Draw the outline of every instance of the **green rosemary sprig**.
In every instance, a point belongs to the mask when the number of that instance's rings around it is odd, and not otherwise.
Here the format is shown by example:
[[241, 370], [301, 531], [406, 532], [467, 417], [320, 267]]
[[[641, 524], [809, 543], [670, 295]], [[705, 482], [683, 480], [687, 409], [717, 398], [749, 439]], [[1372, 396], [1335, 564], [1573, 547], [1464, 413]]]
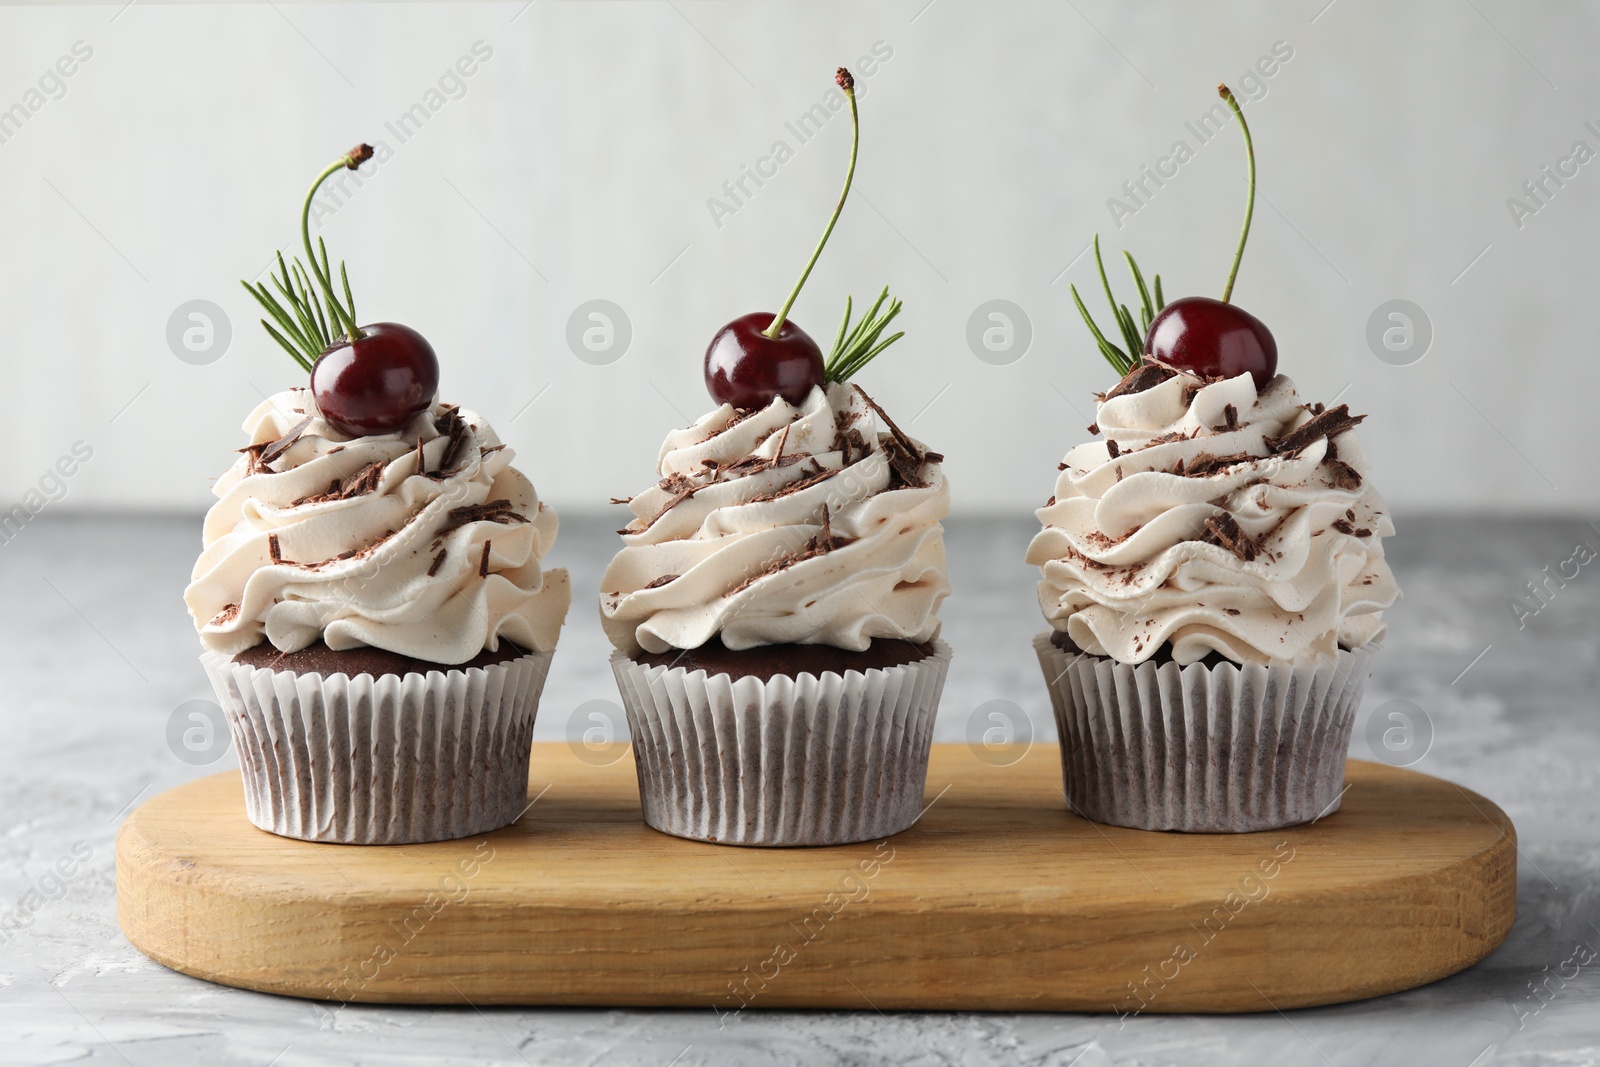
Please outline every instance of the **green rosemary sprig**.
[[1108, 340], [1095, 321], [1074, 286], [1069, 286], [1075, 305], [1095, 339], [1101, 353], [1120, 376], [1124, 376], [1141, 362], [1145, 337], [1153, 320], [1165, 306], [1160, 275], [1155, 275], [1148, 287], [1140, 269], [1130, 253], [1123, 253], [1139, 293], [1139, 312], [1138, 325], [1126, 304], [1119, 304], [1113, 294], [1103, 262], [1097, 234], [1093, 243], [1094, 256], [1100, 280], [1126, 351]]
[[[904, 336], [903, 330], [881, 340], [881, 335], [902, 309], [902, 302], [897, 298], [890, 298], [887, 285], [868, 312], [852, 327], [850, 322], [853, 304], [848, 296], [845, 312], [835, 337], [830, 356], [825, 365], [825, 378], [831, 382], [844, 382], [897, 340]], [[885, 300], [889, 301], [887, 310], [882, 310]]]
[[312, 184], [303, 204], [301, 223], [302, 242], [310, 268], [296, 255], [288, 266], [281, 252], [277, 256], [278, 274], [269, 273], [272, 291], [263, 283], [240, 282], [273, 321], [259, 320], [270, 336], [307, 372], [339, 336], [356, 340], [363, 336], [356, 324], [356, 310], [344, 261], [340, 263], [340, 278], [344, 294], [343, 304], [335, 294], [325, 241], [319, 237], [314, 251], [309, 236], [309, 214], [315, 195], [327, 178], [341, 169], [355, 170], [374, 154], [370, 146], [360, 145], [326, 167]]

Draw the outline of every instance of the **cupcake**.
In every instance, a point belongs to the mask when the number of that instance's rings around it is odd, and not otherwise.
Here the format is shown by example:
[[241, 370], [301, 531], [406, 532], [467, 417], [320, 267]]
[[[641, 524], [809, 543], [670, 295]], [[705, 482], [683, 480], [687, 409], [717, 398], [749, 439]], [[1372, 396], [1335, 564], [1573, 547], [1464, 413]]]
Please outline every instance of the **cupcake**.
[[[287, 388], [262, 402], [244, 423], [249, 444], [216, 484], [186, 602], [205, 650], [201, 660], [228, 718], [243, 774], [247, 816], [260, 829], [306, 841], [393, 844], [453, 839], [505, 826], [525, 809], [531, 736], [536, 708], [570, 598], [567, 573], [541, 567], [556, 537], [557, 522], [484, 418], [437, 399], [438, 359], [422, 335], [393, 322], [357, 327], [347, 282], [343, 302], [333, 290], [325, 250], [319, 258], [306, 239], [309, 268], [298, 260], [273, 280], [276, 292], [246, 283], [274, 320], [266, 328], [310, 374], [310, 385]], [[363, 145], [323, 172], [312, 192], [342, 165], [355, 169], [371, 152]]]
[[[911, 826], [920, 815], [933, 724], [951, 653], [939, 639], [937, 608], [948, 592], [941, 520], [949, 507], [941, 456], [906, 434], [850, 377], [900, 335], [882, 336], [901, 307], [884, 292], [864, 317], [852, 324], [849, 305], [829, 357], [786, 315], [833, 227], [833, 221], [781, 312], [745, 315], [719, 330], [706, 354], [706, 382], [717, 409], [668, 436], [659, 455], [658, 483], [626, 501], [634, 517], [621, 532], [624, 545], [602, 577], [601, 614], [630, 728], [645, 821], [660, 831], [687, 838], [737, 845], [827, 845], [881, 838]], [[842, 68], [836, 78], [856, 120], [853, 82]]]
[[1039, 604], [1051, 629], [1035, 640], [1061, 738], [1065, 793], [1070, 809], [1094, 821], [1145, 829], [1221, 832], [1257, 831], [1317, 820], [1338, 808], [1350, 733], [1374, 653], [1385, 631], [1382, 614], [1399, 596], [1381, 542], [1395, 530], [1375, 488], [1347, 406], [1304, 402], [1289, 377], [1278, 374], [1276, 344], [1264, 323], [1229, 303], [1238, 254], [1222, 300], [1191, 296], [1165, 304], [1158, 276], [1152, 296], [1131, 256], [1129, 261], [1141, 298], [1142, 339], [1125, 307], [1117, 316], [1126, 350], [1107, 340], [1083, 310], [1102, 352], [1124, 377], [1099, 399], [1093, 440], [1067, 453], [1026, 560], [1041, 569]]

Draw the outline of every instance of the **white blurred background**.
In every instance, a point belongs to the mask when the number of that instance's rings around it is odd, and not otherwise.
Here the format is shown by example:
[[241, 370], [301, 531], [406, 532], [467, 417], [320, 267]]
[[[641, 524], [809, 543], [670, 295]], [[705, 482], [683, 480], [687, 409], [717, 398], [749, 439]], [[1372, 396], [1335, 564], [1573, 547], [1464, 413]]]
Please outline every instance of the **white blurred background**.
[[[858, 379], [914, 434], [947, 454], [957, 512], [1025, 515], [1049, 493], [1057, 458], [1086, 435], [1094, 391], [1112, 381], [1068, 299], [1072, 282], [1106, 321], [1086, 247], [1093, 234], [1163, 274], [1168, 296], [1219, 293], [1241, 216], [1245, 167], [1235, 129], [1202, 144], [1188, 125], [1212, 108], [1219, 79], [1246, 98], [1261, 167], [1256, 222], [1235, 297], [1275, 330], [1284, 369], [1310, 399], [1340, 400], [1371, 416], [1361, 432], [1395, 510], [1594, 511], [1594, 241], [1600, 232], [1599, 6], [1474, 0], [1394, 5], [1374, 0], [1122, 5], [1096, 0], [837, 2], [517, 2], [489, 4], [0, 6], [0, 342], [10, 403], [0, 428], [0, 507], [42, 487], [60, 509], [202, 510], [259, 397], [304, 378], [257, 326], [258, 313], [239, 286], [297, 238], [298, 202], [318, 168], [361, 139], [389, 155], [327, 204], [321, 231], [348, 262], [363, 320], [402, 320], [428, 335], [444, 362], [444, 396], [488, 415], [545, 497], [565, 512], [597, 511], [648, 482], [661, 436], [707, 409], [699, 362], [713, 330], [739, 313], [776, 308], [815, 242], [841, 181], [850, 131], [839, 115], [803, 144], [789, 125], [827, 96], [836, 64], [858, 68], [864, 129], [856, 193], [793, 316], [826, 345], [848, 293], [868, 298], [887, 282], [905, 301], [906, 338]], [[979, 358], [968, 341], [969, 319], [991, 299], [1020, 307], [1032, 340]], [[169, 344], [169, 320], [191, 300], [218, 305], [232, 338], [195, 353]], [[567, 337], [575, 310], [598, 299], [622, 309], [611, 351], [575, 353]], [[1432, 328], [1380, 318], [1398, 352], [1369, 342], [1369, 319], [1390, 300], [1412, 301]], [[1194, 156], [1135, 201], [1122, 190], [1183, 140]], [[793, 156], [735, 202], [723, 189], [781, 142]], [[79, 441], [93, 451], [60, 490], [46, 472]], [[1126, 274], [1112, 262], [1118, 293], [1132, 302]]]

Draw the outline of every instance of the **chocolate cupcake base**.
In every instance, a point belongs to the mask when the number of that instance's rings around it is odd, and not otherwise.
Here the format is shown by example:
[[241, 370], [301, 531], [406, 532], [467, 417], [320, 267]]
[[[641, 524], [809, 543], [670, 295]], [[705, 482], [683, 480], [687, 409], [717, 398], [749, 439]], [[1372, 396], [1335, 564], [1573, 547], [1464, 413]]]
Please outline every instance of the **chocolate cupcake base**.
[[1257, 832], [1313, 821], [1339, 809], [1350, 736], [1374, 650], [1371, 646], [1309, 664], [1179, 664], [1149, 661], [1133, 666], [1059, 646], [1047, 631], [1033, 642], [1050, 692], [1061, 745], [1065, 794], [1070, 810], [1092, 821], [1140, 829], [1216, 833]]
[[645, 822], [659, 831], [681, 837], [723, 844], [754, 846], [835, 845], [883, 838], [910, 827], [920, 816], [934, 720], [951, 656], [950, 647], [936, 640], [924, 656], [895, 665], [790, 674], [753, 671], [739, 675], [638, 661], [618, 652], [611, 659], [629, 721]]
[[525, 807], [531, 738], [537, 706], [553, 653], [531, 653], [478, 666], [384, 672], [385, 664], [353, 660], [344, 666], [357, 674], [276, 669], [209, 652], [201, 658], [228, 719], [240, 760], [248, 820], [265, 831], [300, 840], [352, 844], [401, 844], [448, 840], [486, 832], [512, 823]]

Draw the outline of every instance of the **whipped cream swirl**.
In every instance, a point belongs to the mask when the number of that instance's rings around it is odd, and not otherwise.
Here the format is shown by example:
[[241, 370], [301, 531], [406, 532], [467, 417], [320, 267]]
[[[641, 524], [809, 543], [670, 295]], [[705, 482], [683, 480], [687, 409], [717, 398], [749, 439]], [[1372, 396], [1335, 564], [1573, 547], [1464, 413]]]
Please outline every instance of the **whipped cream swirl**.
[[628, 502], [635, 517], [621, 533], [625, 544], [602, 577], [602, 623], [612, 643], [628, 654], [697, 648], [717, 636], [731, 650], [786, 643], [813, 643], [863, 652], [874, 637], [926, 642], [938, 635], [937, 605], [949, 594], [941, 520], [948, 513], [949, 495], [939, 456], [903, 434], [857, 386], [836, 382], [813, 390], [798, 408], [777, 397], [764, 408], [742, 412], [725, 405], [666, 438], [657, 465], [662, 480]]
[[321, 418], [310, 390], [297, 387], [263, 401], [244, 423], [250, 444], [213, 488], [218, 500], [204, 520], [203, 547], [184, 597], [206, 649], [233, 655], [266, 640], [283, 652], [298, 651], [320, 638], [334, 651], [367, 645], [439, 664], [462, 664], [505, 639], [534, 652], [553, 649], [571, 599], [567, 571], [541, 569], [559, 524], [525, 477], [510, 465], [513, 454], [479, 415], [437, 402], [401, 432], [348, 439]]
[[1381, 612], [1399, 597], [1380, 539], [1395, 532], [1384, 502], [1368, 481], [1367, 461], [1346, 409], [1302, 404], [1291, 381], [1280, 374], [1258, 393], [1249, 374], [1207, 383], [1154, 364], [1136, 370], [1098, 404], [1097, 428], [1105, 436], [1067, 453], [1051, 501], [1036, 513], [1045, 528], [1032, 540], [1026, 560], [1042, 569], [1038, 600], [1048, 621], [1085, 652], [1136, 665], [1166, 646], [1178, 664], [1192, 663], [1215, 651], [1235, 663], [1299, 661], [1364, 646], [1385, 633]]

